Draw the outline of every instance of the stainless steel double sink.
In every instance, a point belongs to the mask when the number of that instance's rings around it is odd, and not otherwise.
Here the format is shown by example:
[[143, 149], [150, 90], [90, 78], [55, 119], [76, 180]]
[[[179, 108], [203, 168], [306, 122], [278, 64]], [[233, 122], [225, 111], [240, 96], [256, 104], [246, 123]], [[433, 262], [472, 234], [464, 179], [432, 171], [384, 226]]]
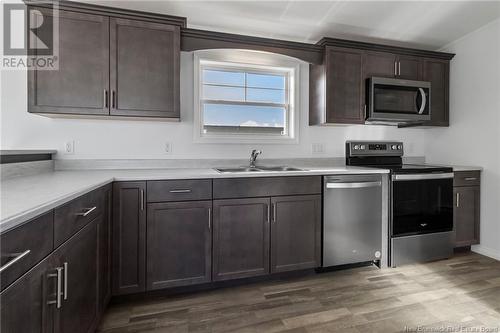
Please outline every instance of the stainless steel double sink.
[[246, 167], [242, 166], [244, 167], [222, 168], [215, 168], [215, 170], [221, 173], [231, 173], [254, 172], [281, 172], [302, 171], [306, 171], [303, 169], [286, 166], [262, 166], [250, 167]]

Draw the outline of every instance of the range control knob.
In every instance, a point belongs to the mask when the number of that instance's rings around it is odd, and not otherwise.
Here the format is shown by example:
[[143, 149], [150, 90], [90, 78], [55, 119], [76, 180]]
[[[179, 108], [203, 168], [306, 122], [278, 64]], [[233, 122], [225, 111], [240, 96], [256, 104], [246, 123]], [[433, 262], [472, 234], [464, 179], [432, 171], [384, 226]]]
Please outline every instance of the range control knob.
[[400, 150], [404, 149], [403, 148], [403, 147], [400, 143], [400, 146], [399, 144], [397, 148]]
[[366, 146], [365, 145], [361, 145], [360, 148], [361, 150], [365, 150], [366, 148]]
[[354, 150], [359, 150], [360, 146], [359, 148], [359, 145], [355, 145], [354, 148]]
[[397, 150], [397, 148], [398, 150], [397, 145], [392, 145], [391, 148], [393, 150]]

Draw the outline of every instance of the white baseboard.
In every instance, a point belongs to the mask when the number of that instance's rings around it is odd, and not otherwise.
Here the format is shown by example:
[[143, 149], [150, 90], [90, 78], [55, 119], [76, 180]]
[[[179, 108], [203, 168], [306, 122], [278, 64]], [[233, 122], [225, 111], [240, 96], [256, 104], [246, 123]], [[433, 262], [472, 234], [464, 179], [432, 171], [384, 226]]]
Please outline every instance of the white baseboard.
[[495, 259], [500, 261], [500, 252], [497, 250], [486, 247], [482, 245], [474, 245], [476, 246], [472, 246], [471, 249], [472, 251], [485, 256]]

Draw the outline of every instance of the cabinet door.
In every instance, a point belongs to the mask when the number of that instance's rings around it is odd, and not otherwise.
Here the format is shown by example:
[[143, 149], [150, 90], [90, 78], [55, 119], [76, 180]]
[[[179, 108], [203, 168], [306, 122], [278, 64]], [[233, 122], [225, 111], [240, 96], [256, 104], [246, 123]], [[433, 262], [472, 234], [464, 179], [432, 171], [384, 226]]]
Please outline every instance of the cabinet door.
[[454, 210], [455, 247], [460, 247], [473, 245], [479, 243], [480, 207], [480, 186], [472, 186], [470, 187], [454, 187], [454, 199], [455, 201]]
[[422, 58], [417, 57], [405, 56], [398, 56], [398, 78], [412, 80], [422, 80], [422, 73], [423, 63]]
[[112, 96], [111, 114], [122, 116], [163, 117], [179, 117], [180, 44], [180, 28], [176, 26], [131, 20], [112, 18], [110, 22], [110, 76]]
[[326, 123], [364, 123], [365, 117], [363, 99], [361, 94], [362, 84], [362, 51], [351, 49], [346, 49], [327, 47], [326, 52], [326, 73], [327, 77], [326, 84]]
[[304, 196], [276, 197], [271, 198], [271, 273], [311, 268], [319, 267], [321, 265], [320, 261], [321, 251], [321, 195], [308, 195]]
[[108, 303], [111, 296], [111, 233], [111, 229], [112, 223], [111, 219], [112, 215], [112, 191], [111, 186], [107, 186], [102, 192], [103, 198], [103, 214], [99, 228], [99, 307], [100, 314], [104, 311]]
[[112, 272], [113, 282], [113, 294], [117, 295], [141, 292], [145, 290], [145, 266], [146, 246], [145, 242], [146, 234], [146, 225], [145, 196], [146, 182], [115, 182], [113, 185], [113, 244], [113, 268]]
[[55, 332], [86, 333], [95, 328], [98, 315], [98, 241], [99, 237], [98, 232], [98, 225], [101, 223], [102, 215], [100, 215], [59, 248], [53, 255], [57, 263], [57, 267], [63, 267], [63, 276], [62, 280], [63, 288], [62, 306], [55, 311]]
[[434, 126], [449, 126], [449, 61], [436, 59], [424, 59], [423, 80], [431, 82], [431, 120], [425, 124], [427, 125]]
[[147, 286], [148, 290], [207, 282], [211, 281], [211, 249], [212, 245], [211, 224], [211, 215], [212, 201], [207, 201], [194, 202], [158, 203], [148, 204], [147, 231]]
[[[108, 17], [74, 12], [59, 11], [59, 41], [58, 70], [50, 70], [28, 71], [28, 111], [36, 113], [71, 114], [109, 115], [109, 111], [106, 98], [109, 85], [109, 24]], [[44, 14], [43, 18], [36, 14], [30, 19], [35, 20], [52, 20], [52, 11], [44, 8], [38, 8]], [[47, 25], [43, 24], [41, 29]]]
[[269, 274], [269, 220], [270, 198], [253, 198], [247, 199], [216, 200], [212, 203], [214, 207], [213, 246], [213, 280], [224, 280]]
[[54, 304], [46, 304], [53, 300], [48, 296], [55, 291], [50, 288], [55, 284], [55, 279], [49, 277], [50, 271], [50, 256], [37, 265], [26, 274], [0, 293], [1, 328], [0, 332], [34, 332], [32, 333], [52, 332]]

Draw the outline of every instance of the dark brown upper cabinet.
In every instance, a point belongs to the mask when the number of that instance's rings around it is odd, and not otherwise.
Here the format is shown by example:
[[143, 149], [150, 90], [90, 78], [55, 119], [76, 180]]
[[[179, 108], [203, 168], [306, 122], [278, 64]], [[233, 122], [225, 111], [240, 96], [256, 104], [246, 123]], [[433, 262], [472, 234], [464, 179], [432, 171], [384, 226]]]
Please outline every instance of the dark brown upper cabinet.
[[[120, 12], [120, 18], [110, 17], [108, 11], [101, 13], [97, 10], [78, 12], [59, 10], [59, 70], [31, 70], [28, 75], [28, 111], [49, 116], [66, 115], [179, 119], [180, 115], [179, 89], [180, 71], [180, 26], [174, 21], [172, 25], [157, 19], [152, 22], [150, 18], [144, 21], [130, 16], [131, 20]], [[51, 18], [51, 9], [35, 7], [45, 15], [42, 19]], [[60, 7], [69, 6], [74, 7], [79, 5], [65, 4]], [[34, 14], [31, 20], [41, 20]]]
[[110, 22], [110, 73], [111, 95], [111, 115], [151, 117], [178, 118], [180, 109], [179, 96], [180, 56], [180, 28], [176, 26], [132, 20], [112, 18]]
[[307, 195], [305, 196], [293, 196], [275, 197], [271, 198], [271, 273], [313, 268], [321, 266], [321, 195]]
[[146, 215], [145, 200], [146, 182], [115, 182], [113, 185], [113, 204], [112, 251], [112, 283], [113, 295], [120, 295], [145, 291], [146, 281]]
[[399, 55], [397, 58], [397, 73], [396, 77], [398, 78], [412, 80], [422, 80], [423, 63], [423, 59], [418, 57], [410, 56], [405, 56]]
[[431, 121], [423, 125], [432, 126], [448, 126], [449, 62], [455, 55], [446, 53], [390, 46], [329, 38], [324, 38], [317, 44], [324, 47], [323, 60], [321, 64], [310, 64], [309, 119], [309, 125], [350, 124], [365, 124], [367, 103], [367, 87], [368, 79], [372, 77], [383, 77], [407, 80], [422, 80], [431, 82]]
[[[33, 113], [52, 114], [69, 114], [108, 115], [109, 111], [107, 103], [107, 92], [109, 88], [109, 18], [104, 16], [63, 11], [59, 11], [59, 41], [58, 70], [28, 70], [28, 111]], [[52, 11], [44, 8], [39, 8], [44, 15], [43, 19], [52, 18]], [[40, 20], [39, 15], [33, 14], [29, 20]], [[41, 28], [46, 27], [45, 23]]]
[[211, 281], [211, 275], [212, 223], [211, 209], [213, 201], [193, 201], [189, 202], [148, 203], [147, 218], [147, 289], [151, 290], [177, 286], [197, 284]]
[[431, 82], [431, 120], [425, 124], [431, 126], [442, 126], [446, 127], [449, 126], [449, 70], [450, 66], [449, 61], [438, 59], [426, 58], [423, 62], [423, 80]]
[[362, 90], [362, 51], [350, 49], [331, 47], [326, 46], [323, 65], [310, 65], [310, 109], [309, 124], [312, 125], [332, 123], [364, 123], [364, 114], [361, 88]]

